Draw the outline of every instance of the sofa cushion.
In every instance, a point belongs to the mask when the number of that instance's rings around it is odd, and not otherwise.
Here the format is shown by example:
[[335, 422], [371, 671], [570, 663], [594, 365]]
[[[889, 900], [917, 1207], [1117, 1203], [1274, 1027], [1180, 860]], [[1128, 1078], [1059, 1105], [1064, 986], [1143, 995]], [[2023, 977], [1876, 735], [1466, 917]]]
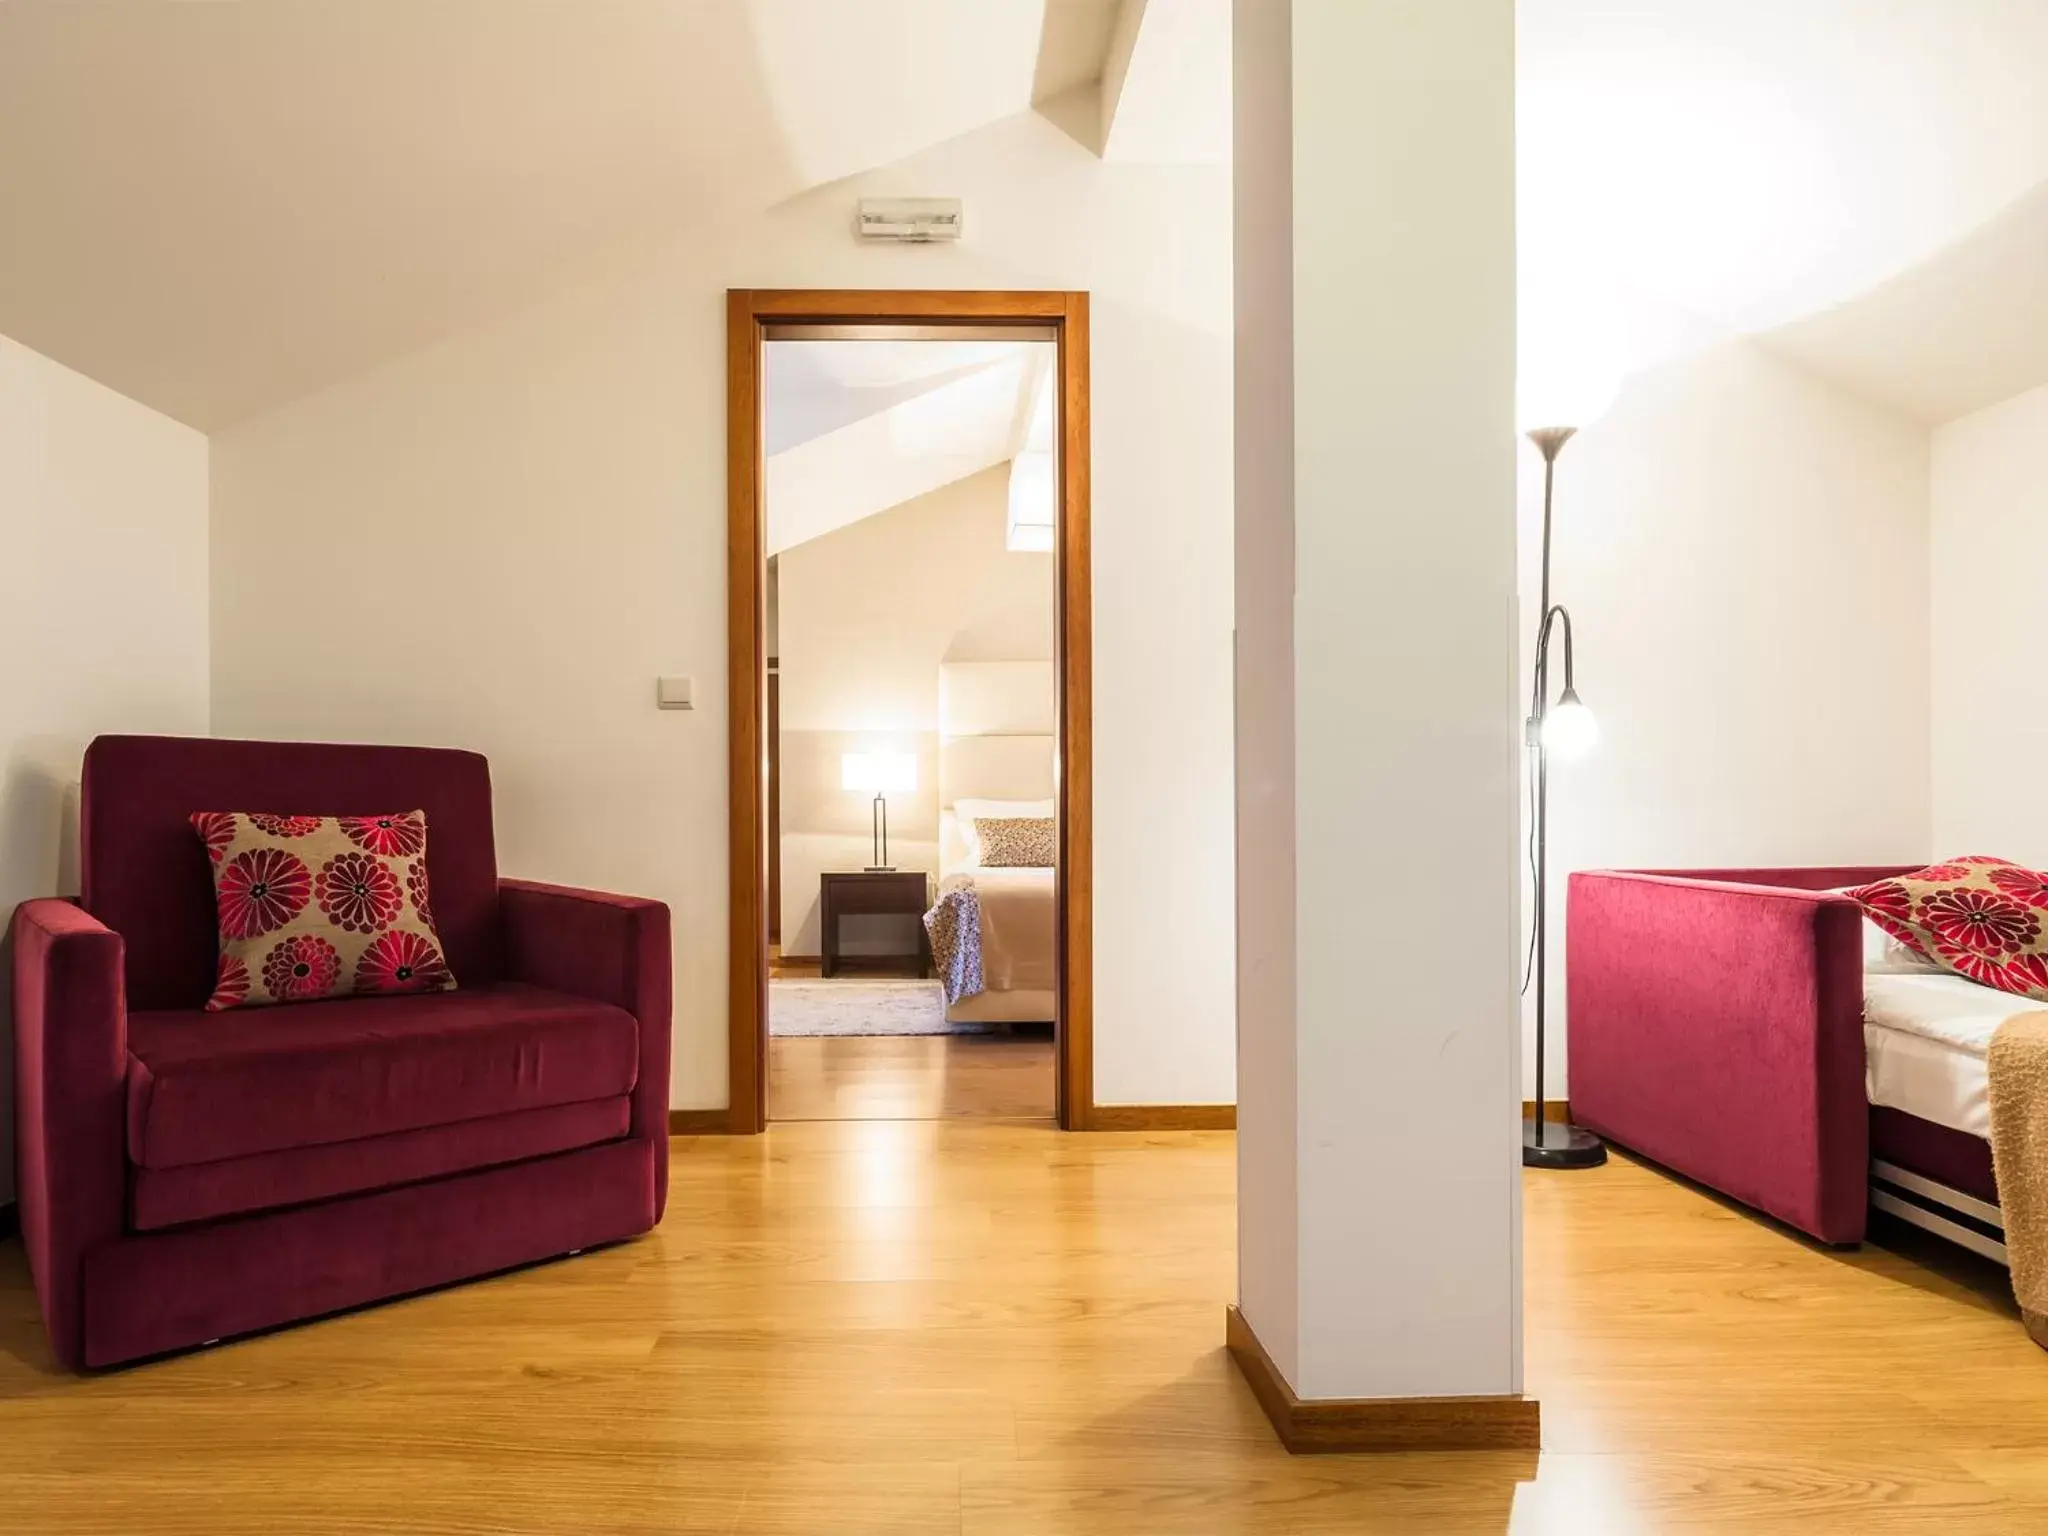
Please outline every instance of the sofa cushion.
[[621, 1096], [423, 1128], [369, 1139], [291, 1149], [180, 1167], [132, 1169], [130, 1208], [131, 1226], [146, 1231], [374, 1191], [590, 1146], [624, 1137], [630, 1128], [631, 1099]]
[[206, 1010], [312, 1001], [351, 994], [384, 995], [452, 990], [457, 982], [444, 957], [429, 902], [426, 816], [420, 811], [353, 817], [215, 811], [196, 811], [190, 819], [212, 862], [219, 920], [219, 976]]
[[630, 1093], [637, 1079], [637, 1025], [632, 1015], [617, 1007], [516, 982], [451, 993], [334, 1000], [291, 1009], [208, 1013], [196, 1008], [130, 1014], [127, 1125], [129, 1160], [142, 1168], [167, 1168], [340, 1142]]

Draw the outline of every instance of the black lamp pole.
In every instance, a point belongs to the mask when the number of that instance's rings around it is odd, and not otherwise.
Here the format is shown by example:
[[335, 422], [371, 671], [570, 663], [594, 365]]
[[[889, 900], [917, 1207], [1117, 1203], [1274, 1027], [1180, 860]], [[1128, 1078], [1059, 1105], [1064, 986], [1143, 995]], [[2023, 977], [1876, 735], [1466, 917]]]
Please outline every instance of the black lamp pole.
[[1536, 991], [1535, 1086], [1534, 1114], [1523, 1123], [1523, 1164], [1553, 1168], [1586, 1168], [1605, 1163], [1607, 1150], [1598, 1137], [1569, 1123], [1550, 1124], [1545, 1092], [1545, 1046], [1546, 1036], [1547, 754], [1543, 728], [1551, 713], [1549, 659], [1553, 632], [1562, 630], [1563, 687], [1557, 704], [1580, 704], [1573, 683], [1573, 652], [1571, 619], [1567, 609], [1550, 601], [1550, 576], [1554, 463], [1575, 428], [1537, 428], [1527, 433], [1544, 457], [1544, 480], [1540, 625], [1537, 640], [1531, 712], [1527, 722], [1528, 746], [1534, 757], [1535, 790], [1534, 831], [1536, 845], [1533, 902], [1533, 980]]

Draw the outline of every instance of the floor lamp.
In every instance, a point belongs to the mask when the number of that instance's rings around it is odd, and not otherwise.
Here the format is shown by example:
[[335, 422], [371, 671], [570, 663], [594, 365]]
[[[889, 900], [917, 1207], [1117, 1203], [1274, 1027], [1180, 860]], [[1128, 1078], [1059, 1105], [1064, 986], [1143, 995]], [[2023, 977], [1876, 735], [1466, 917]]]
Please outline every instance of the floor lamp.
[[[1569, 610], [1551, 600], [1552, 507], [1556, 459], [1576, 430], [1573, 426], [1534, 427], [1525, 433], [1544, 458], [1541, 596], [1527, 740], [1533, 778], [1533, 982], [1536, 990], [1534, 1111], [1523, 1123], [1523, 1163], [1527, 1166], [1574, 1169], [1597, 1166], [1606, 1160], [1606, 1148], [1598, 1137], [1571, 1124], [1549, 1122], [1545, 1097], [1548, 773], [1550, 756], [1575, 757], [1590, 749], [1597, 736], [1597, 723], [1575, 690], [1572, 626]], [[1561, 689], [1553, 702], [1551, 694], [1553, 645], [1561, 663]]]

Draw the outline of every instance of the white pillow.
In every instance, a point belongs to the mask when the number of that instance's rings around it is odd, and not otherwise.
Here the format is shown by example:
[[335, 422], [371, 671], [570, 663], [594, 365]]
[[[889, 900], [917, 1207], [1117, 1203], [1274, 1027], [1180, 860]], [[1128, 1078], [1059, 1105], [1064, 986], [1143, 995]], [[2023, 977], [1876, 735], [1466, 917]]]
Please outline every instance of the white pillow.
[[1865, 974], [1949, 974], [1941, 965], [1917, 952], [1879, 927], [1866, 916], [1863, 920], [1864, 936], [1863, 958]]
[[969, 867], [980, 867], [982, 863], [982, 848], [974, 829], [975, 819], [1040, 819], [1055, 815], [1053, 799], [1022, 801], [961, 798], [955, 801], [952, 808], [960, 837], [966, 852]]
[[[1941, 966], [1888, 933], [1865, 915], [1862, 919], [1863, 945], [1863, 970], [1867, 975], [1950, 974]], [[1830, 894], [1845, 894], [1850, 888], [1830, 888]]]
[[1050, 798], [1034, 800], [1003, 800], [962, 798], [954, 801], [953, 810], [962, 819], [1016, 819], [1043, 818], [1054, 814], [1054, 801]]

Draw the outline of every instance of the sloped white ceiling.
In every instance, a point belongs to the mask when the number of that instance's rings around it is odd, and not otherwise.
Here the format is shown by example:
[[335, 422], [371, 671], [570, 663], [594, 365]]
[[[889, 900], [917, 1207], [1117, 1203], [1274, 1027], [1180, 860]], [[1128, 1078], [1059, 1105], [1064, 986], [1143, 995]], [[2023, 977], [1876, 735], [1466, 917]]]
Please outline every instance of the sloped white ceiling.
[[[615, 250], [786, 198], [1032, 107], [1115, 158], [1212, 160], [1228, 148], [1226, 0], [256, 0], [221, 5], [147, 0], [3, 0], [0, 15], [0, 331], [198, 427], [212, 430], [540, 296]], [[1584, 335], [1587, 295], [1624, 286], [1713, 332], [1755, 335], [1852, 388], [1934, 421], [2048, 380], [2048, 216], [2048, 0], [1520, 0], [1521, 235], [1525, 306], [1552, 333]]]
[[1101, 78], [1120, 10], [1138, 4], [1142, 0], [1047, 0], [1031, 97], [1037, 104], [1095, 85]]
[[1018, 343], [1001, 341], [859, 340], [773, 341], [765, 352], [764, 450], [772, 456], [886, 410], [999, 361], [1015, 358]]
[[[1850, 305], [1860, 307], [1788, 340], [1801, 359], [1854, 387], [1934, 418], [2025, 378], [2048, 379], [2048, 357], [2036, 347], [1994, 349], [1980, 368], [1935, 334], [1981, 335], [2040, 287], [2031, 274], [2048, 267], [2048, 221], [2011, 217], [2048, 178], [2048, 2], [2019, 0], [1520, 0], [1519, 143], [1525, 302], [1569, 306], [1588, 287], [1618, 278], [1731, 333], [1763, 334]], [[1900, 389], [1901, 360], [1929, 349], [1949, 352], [1938, 389]], [[1872, 297], [1915, 270], [1926, 276], [1918, 296]], [[1983, 237], [2006, 218], [1998, 259], [1981, 260]]]
[[1772, 331], [1767, 340], [1772, 348], [1901, 412], [1930, 423], [1947, 422], [2048, 382], [2048, 187], [2042, 187], [1933, 258], [1846, 303]]
[[0, 331], [141, 401], [210, 431], [543, 295], [612, 251], [742, 209], [765, 208], [823, 182], [882, 164], [1031, 107], [1039, 62], [1061, 80], [1100, 71], [1103, 0], [258, 0], [231, 4], [133, 0], [4, 0], [0, 15]]
[[1011, 459], [1024, 447], [1032, 423], [1031, 408], [1054, 351], [1050, 342], [771, 341], [766, 348], [766, 551], [774, 555]]
[[1030, 106], [1046, 0], [885, 0], [749, 0], [772, 111], [801, 185], [816, 186], [886, 163]]

